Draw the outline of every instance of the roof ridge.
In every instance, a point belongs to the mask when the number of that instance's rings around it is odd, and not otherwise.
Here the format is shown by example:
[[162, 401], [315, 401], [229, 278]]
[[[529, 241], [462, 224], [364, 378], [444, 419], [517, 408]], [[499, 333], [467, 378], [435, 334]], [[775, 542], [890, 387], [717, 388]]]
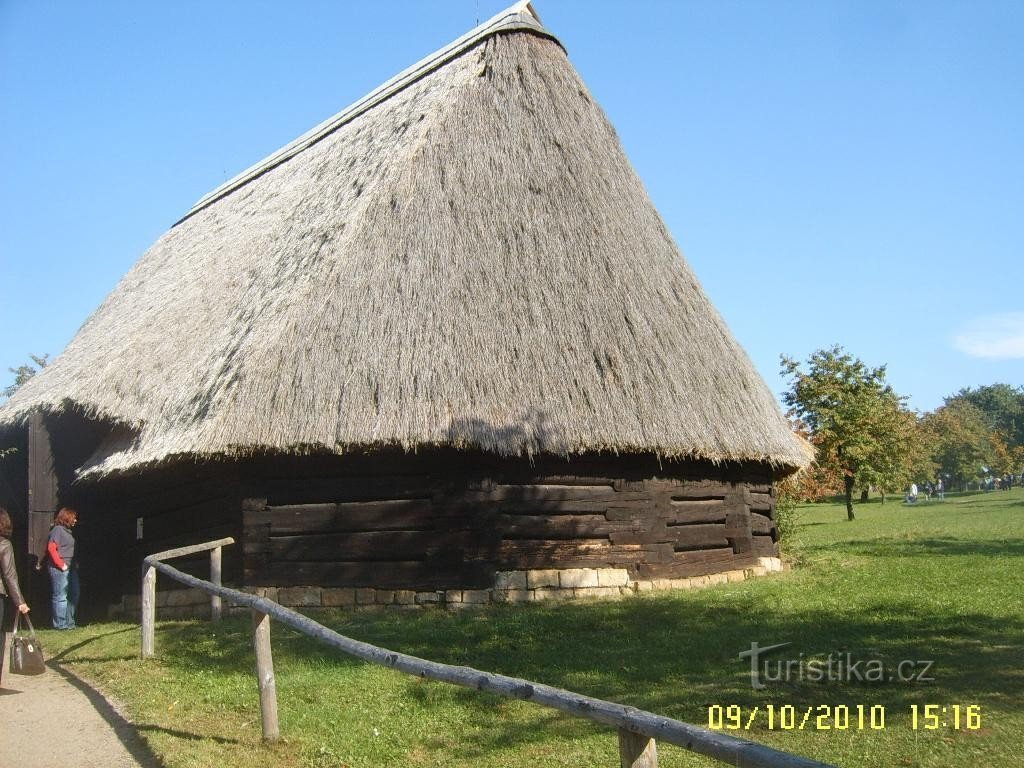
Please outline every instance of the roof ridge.
[[295, 156], [354, 119], [460, 55], [486, 38], [499, 33], [517, 30], [528, 31], [548, 37], [564, 49], [561, 42], [543, 26], [530, 0], [520, 0], [516, 4], [502, 11], [442, 48], [420, 60], [391, 78], [368, 94], [283, 147], [200, 198], [172, 227], [176, 226], [206, 207]]

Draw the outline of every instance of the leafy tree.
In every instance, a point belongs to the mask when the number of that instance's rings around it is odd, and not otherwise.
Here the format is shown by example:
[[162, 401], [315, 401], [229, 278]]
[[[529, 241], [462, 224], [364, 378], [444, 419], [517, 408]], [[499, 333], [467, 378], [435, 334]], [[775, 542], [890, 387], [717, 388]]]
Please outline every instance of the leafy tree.
[[[15, 379], [14, 383], [4, 388], [0, 394], [4, 398], [8, 398], [16, 392], [20, 387], [40, 370], [46, 367], [50, 356], [47, 354], [40, 356], [29, 354], [32, 364], [24, 364], [16, 368], [9, 368], [9, 371], [15, 375]], [[0, 459], [1, 459], [16, 452], [16, 448], [0, 448]]]
[[1024, 388], [1016, 388], [1008, 384], [999, 383], [974, 389], [968, 388], [961, 389], [956, 395], [945, 399], [946, 406], [958, 401], [967, 402], [979, 410], [983, 418], [990, 428], [999, 432], [1003, 440], [1010, 448], [1024, 446]]
[[904, 401], [885, 380], [885, 366], [870, 368], [837, 345], [814, 352], [808, 359], [806, 372], [794, 359], [782, 356], [782, 374], [792, 378], [789, 390], [782, 396], [791, 417], [799, 418], [811, 430], [817, 450], [818, 465], [832, 468], [842, 476], [848, 519], [855, 520], [852, 497], [854, 486], [859, 483], [865, 486], [872, 482], [890, 485], [900, 482], [907, 472], [905, 442], [914, 427], [915, 417], [903, 405]]
[[968, 481], [980, 474], [982, 467], [992, 467], [997, 455], [997, 448], [993, 441], [994, 436], [982, 411], [964, 398], [951, 398], [947, 404], [924, 416], [923, 427], [927, 433], [933, 459], [943, 473], [954, 479], [964, 490]]
[[8, 370], [15, 375], [14, 383], [3, 389], [2, 393], [5, 398], [9, 398], [26, 382], [40, 370], [47, 366], [49, 359], [49, 354], [45, 354], [41, 356], [30, 354], [31, 364], [24, 364], [16, 368], [9, 368]]
[[922, 429], [917, 415], [903, 407], [902, 402], [894, 407], [890, 405], [884, 406], [880, 412], [881, 419], [880, 428], [886, 432], [885, 437], [877, 442], [874, 450], [856, 478], [858, 486], [865, 489], [871, 484], [880, 490], [883, 505], [887, 493], [895, 492], [905, 488], [912, 482], [924, 482], [935, 477], [936, 466], [930, 455], [928, 434]]
[[[842, 493], [843, 485], [842, 474], [832, 465], [821, 465], [815, 459], [808, 467], [786, 478], [779, 484], [778, 492], [780, 499], [784, 496], [794, 504], [800, 502], [815, 501]], [[792, 425], [793, 430], [813, 447], [817, 456], [820, 439], [811, 433], [805, 425], [798, 421]]]

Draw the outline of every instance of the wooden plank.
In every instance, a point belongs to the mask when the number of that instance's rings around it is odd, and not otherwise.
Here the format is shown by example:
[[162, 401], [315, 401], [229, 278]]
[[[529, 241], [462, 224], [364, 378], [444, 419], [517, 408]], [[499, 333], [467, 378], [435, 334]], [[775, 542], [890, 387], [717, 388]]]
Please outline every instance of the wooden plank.
[[678, 553], [671, 563], [644, 562], [635, 566], [639, 578], [683, 578], [711, 574], [731, 570], [752, 567], [757, 564], [758, 554], [736, 555], [731, 548]]
[[620, 762], [621, 768], [657, 768], [658, 762], [656, 744], [654, 739], [642, 734], [634, 733], [624, 729], [618, 729], [618, 735]]
[[779, 543], [772, 538], [767, 536], [755, 535], [752, 539], [752, 552], [758, 556], [767, 557], [779, 557]]
[[702, 500], [672, 501], [667, 511], [669, 526], [719, 522], [725, 522], [727, 509], [723, 499], [706, 499]]
[[277, 742], [280, 738], [276, 686], [272, 654], [270, 627], [270, 616], [256, 609], [251, 609], [254, 635], [254, 647], [256, 662], [257, 685], [260, 699], [262, 732], [263, 740], [267, 742]]
[[646, 519], [663, 518], [667, 515], [655, 501], [639, 501], [626, 505], [609, 505], [605, 511], [605, 517], [610, 521], [618, 521], [638, 519]]
[[672, 500], [706, 499], [723, 498], [731, 492], [734, 488], [733, 484], [710, 480], [685, 481], [681, 486], [671, 488], [671, 496]]
[[677, 551], [689, 549], [701, 549], [728, 546], [728, 528], [723, 524], [706, 524], [702, 525], [694, 525], [667, 527], [661, 530], [649, 530], [614, 532], [609, 537], [612, 544], [626, 544], [671, 543]]
[[185, 536], [192, 542], [197, 541], [197, 530], [228, 525], [237, 525], [240, 521], [238, 497], [220, 497], [189, 504], [172, 510], [156, 510], [151, 506], [139, 506], [134, 511], [134, 516], [143, 518], [144, 542], [152, 542]]
[[464, 531], [386, 531], [307, 535], [273, 536], [260, 550], [246, 544], [246, 552], [267, 551], [274, 562], [295, 561], [353, 561], [422, 560], [431, 555], [443, 552], [459, 552], [478, 543], [480, 539], [480, 532]]
[[245, 513], [245, 526], [269, 524], [271, 535], [298, 533], [355, 531], [431, 529], [437, 527], [439, 519], [466, 517], [465, 515], [436, 508], [429, 498], [410, 499], [364, 502], [348, 502], [331, 504], [291, 505], [268, 508], [262, 511]]
[[631, 500], [635, 497], [643, 497], [647, 494], [617, 492], [611, 485], [587, 486], [578, 485], [570, 486], [554, 484], [536, 483], [538, 484], [496, 484], [491, 491], [478, 494], [473, 494], [473, 498], [502, 501], [602, 501]]
[[388, 475], [383, 476], [353, 477], [349, 476], [320, 478], [312, 477], [269, 479], [260, 481], [260, 487], [265, 489], [269, 504], [273, 506], [296, 503], [329, 503], [351, 501], [374, 501], [384, 499], [421, 498], [442, 490], [438, 481], [427, 475]]
[[157, 572], [153, 566], [148, 565], [144, 567], [141, 591], [141, 657], [145, 659], [150, 658], [154, 655], [155, 647], [155, 620], [156, 598], [156, 582]]
[[[28, 512], [47, 512], [52, 516], [57, 511], [58, 495], [58, 481], [49, 432], [42, 413], [34, 412], [28, 418]], [[36, 542], [30, 542], [30, 551], [36, 552]]]
[[753, 512], [750, 515], [750, 523], [751, 531], [754, 535], [763, 534], [772, 534], [775, 530], [775, 522], [770, 518], [764, 515]]
[[659, 550], [657, 545], [628, 544], [614, 545], [607, 541], [594, 540], [590, 542], [547, 540], [514, 540], [501, 542], [494, 555], [494, 561], [497, 567], [510, 569], [527, 568], [583, 567], [604, 566], [610, 567], [642, 562]]
[[516, 515], [502, 514], [494, 518], [494, 526], [504, 539], [571, 539], [575, 538], [590, 539], [606, 537], [613, 532], [634, 530], [639, 521], [609, 521], [603, 514], [557, 515]]

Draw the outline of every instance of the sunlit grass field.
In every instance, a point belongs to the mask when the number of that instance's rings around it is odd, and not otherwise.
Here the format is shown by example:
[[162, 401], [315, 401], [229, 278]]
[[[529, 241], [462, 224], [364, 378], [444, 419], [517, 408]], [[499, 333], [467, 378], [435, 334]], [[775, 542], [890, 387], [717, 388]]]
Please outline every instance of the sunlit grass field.
[[[832, 719], [816, 709], [802, 730], [768, 730], [764, 716], [755, 716], [750, 729], [732, 733], [840, 766], [1019, 766], [1024, 752], [1024, 491], [1017, 489], [907, 506], [896, 500], [860, 504], [853, 523], [840, 505], [800, 506], [790, 549], [797, 566], [785, 574], [693, 591], [643, 595], [614, 602], [541, 603], [456, 613], [371, 611], [314, 614], [317, 619], [349, 636], [422, 657], [525, 677], [707, 726], [709, 706], [738, 706], [745, 722], [754, 708], [794, 706], [798, 724], [808, 707], [885, 707], [885, 729], [830, 728]], [[44, 647], [57, 667], [89, 681], [120, 703], [155, 753], [170, 768], [190, 766], [618, 766], [615, 732], [540, 707], [411, 677], [346, 658], [275, 624], [273, 640], [283, 743], [263, 747], [248, 615], [220, 623], [164, 622], [157, 627], [157, 660], [138, 661], [139, 629], [127, 624], [97, 624], [67, 633], [43, 633]], [[890, 671], [902, 660], [930, 661], [929, 682], [781, 681], [752, 689], [749, 660], [737, 657], [753, 643], [791, 643], [766, 659], [821, 659], [830, 653], [883, 662]], [[668, 745], [659, 746], [661, 766], [703, 766], [713, 762]], [[952, 724], [953, 706], [978, 706], [980, 722]], [[941, 706], [934, 719], [924, 718], [924, 705]], [[918, 729], [912, 728], [911, 705], [919, 705]]]

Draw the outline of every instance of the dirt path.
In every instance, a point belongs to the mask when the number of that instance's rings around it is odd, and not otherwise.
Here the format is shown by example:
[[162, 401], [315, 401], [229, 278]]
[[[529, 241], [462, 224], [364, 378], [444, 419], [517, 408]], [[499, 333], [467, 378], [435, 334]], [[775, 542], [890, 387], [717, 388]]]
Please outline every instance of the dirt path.
[[4, 673], [0, 695], [0, 766], [26, 768], [156, 768], [159, 763], [131, 725], [103, 696], [62, 666], [50, 663], [45, 674], [31, 677]]

